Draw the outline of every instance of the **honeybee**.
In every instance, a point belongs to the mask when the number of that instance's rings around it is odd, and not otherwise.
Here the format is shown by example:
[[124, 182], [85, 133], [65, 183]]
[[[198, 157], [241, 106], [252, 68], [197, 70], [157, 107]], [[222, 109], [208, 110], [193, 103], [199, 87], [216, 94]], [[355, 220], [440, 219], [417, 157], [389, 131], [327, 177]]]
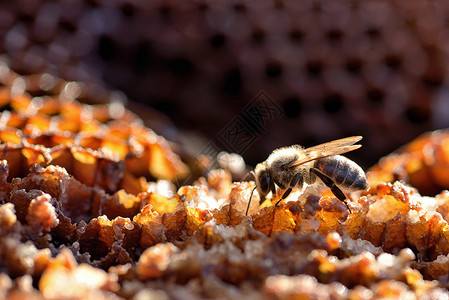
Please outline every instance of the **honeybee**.
[[336, 140], [305, 149], [299, 145], [295, 145], [281, 148], [275, 150], [268, 156], [267, 160], [256, 165], [253, 174], [255, 178], [256, 187], [253, 190], [250, 197], [246, 214], [247, 216], [250, 205], [253, 192], [256, 188], [260, 196], [260, 204], [264, 201], [267, 194], [271, 191], [274, 198], [276, 194], [276, 186], [285, 191], [279, 200], [275, 205], [277, 205], [290, 194], [293, 189], [302, 189], [305, 184], [309, 185], [316, 184], [318, 179], [331, 190], [332, 193], [340, 200], [344, 202], [350, 211], [348, 204], [343, 201], [347, 198], [343, 191], [347, 191], [368, 190], [368, 185], [365, 173], [361, 167], [351, 160], [340, 155], [357, 149], [362, 145], [353, 145], [362, 139], [361, 135]]

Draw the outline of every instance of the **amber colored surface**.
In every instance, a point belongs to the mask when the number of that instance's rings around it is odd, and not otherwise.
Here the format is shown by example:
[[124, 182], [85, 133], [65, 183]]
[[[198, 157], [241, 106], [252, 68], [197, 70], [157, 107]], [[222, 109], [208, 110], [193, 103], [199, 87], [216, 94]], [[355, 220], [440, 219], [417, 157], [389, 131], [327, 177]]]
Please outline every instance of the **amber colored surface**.
[[371, 182], [381, 182], [383, 181], [392, 182], [396, 180], [401, 180], [418, 189], [421, 194], [428, 195], [435, 195], [445, 189], [449, 188], [449, 132], [446, 130], [440, 130], [424, 134], [413, 141], [397, 150], [396, 152], [381, 159], [378, 164], [371, 168], [368, 173]]

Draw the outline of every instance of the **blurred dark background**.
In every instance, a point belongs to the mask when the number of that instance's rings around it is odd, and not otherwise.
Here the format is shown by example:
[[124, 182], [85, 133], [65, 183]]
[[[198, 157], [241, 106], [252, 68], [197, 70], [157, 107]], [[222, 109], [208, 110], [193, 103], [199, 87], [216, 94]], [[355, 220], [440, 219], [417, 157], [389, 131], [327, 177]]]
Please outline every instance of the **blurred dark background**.
[[[447, 74], [449, 45], [449, 2], [445, 0], [419, 0], [397, 1], [389, 0], [277, 1], [273, 0], [205, 1], [73, 0], [48, 1], [37, 0], [0, 1], [0, 52], [8, 56], [12, 69], [22, 74], [49, 72], [68, 80], [80, 80], [92, 82], [123, 91], [130, 100], [144, 104], [167, 115], [177, 130], [165, 130], [168, 138], [176, 141], [200, 143], [199, 152], [212, 140], [214, 148], [239, 152], [250, 165], [265, 159], [274, 148], [297, 143], [308, 146], [351, 135], [364, 135], [363, 148], [349, 155], [365, 167], [372, 165], [381, 157], [425, 131], [449, 126], [449, 103]], [[265, 114], [258, 101], [262, 91], [265, 103], [276, 109], [277, 114]], [[231, 140], [238, 127], [244, 131], [243, 144]]]

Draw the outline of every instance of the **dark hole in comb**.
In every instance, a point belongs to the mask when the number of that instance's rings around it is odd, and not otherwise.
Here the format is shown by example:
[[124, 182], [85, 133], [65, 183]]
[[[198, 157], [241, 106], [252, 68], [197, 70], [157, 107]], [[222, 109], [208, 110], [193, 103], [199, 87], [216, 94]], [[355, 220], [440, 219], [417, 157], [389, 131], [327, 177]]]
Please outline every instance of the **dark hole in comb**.
[[216, 33], [209, 40], [211, 45], [215, 48], [220, 48], [224, 46], [226, 42], [226, 37], [224, 34], [220, 33]]
[[133, 63], [135, 71], [139, 74], [145, 73], [151, 66], [151, 54], [150, 45], [147, 43], [139, 43], [141, 44], [137, 45], [135, 54], [133, 58]]
[[60, 20], [59, 22], [59, 26], [61, 29], [66, 31], [70, 33], [75, 33], [77, 30], [77, 26], [71, 22], [70, 21]]
[[124, 16], [130, 18], [134, 16], [136, 12], [136, 10], [134, 6], [130, 3], [124, 3], [120, 8], [120, 10]]
[[383, 91], [379, 89], [375, 88], [371, 88], [373, 89], [369, 89], [366, 93], [366, 97], [369, 101], [373, 103], [378, 104], [382, 103], [384, 101], [385, 95]]
[[173, 13], [173, 9], [171, 6], [164, 4], [165, 5], [161, 5], [158, 9], [159, 13], [163, 20], [167, 21], [171, 21], [171, 20]]
[[0, 107], [0, 111], [4, 111], [8, 110], [9, 111], [13, 111], [13, 107], [12, 107], [10, 102], [6, 103], [5, 105], [1, 106]]
[[93, 234], [91, 234], [91, 236], [87, 238], [84, 238], [80, 239], [80, 253], [83, 253], [87, 252], [91, 255], [92, 259], [96, 259], [98, 260], [107, 255], [109, 251], [109, 250], [105, 242], [103, 242], [97, 237]]
[[434, 74], [432, 75], [424, 75], [422, 76], [421, 81], [423, 84], [425, 86], [429, 88], [436, 88], [440, 87], [443, 83], [443, 77]]
[[324, 110], [329, 113], [335, 113], [342, 110], [344, 102], [343, 103], [343, 98], [340, 94], [336, 93], [332, 93], [326, 96], [325, 95], [323, 106], [324, 106]]
[[308, 74], [313, 77], [317, 77], [321, 75], [323, 68], [321, 61], [313, 60], [315, 61], [311, 61], [307, 62], [306, 67]]
[[265, 73], [267, 77], [276, 78], [281, 76], [282, 74], [282, 67], [280, 63], [276, 62], [270, 62], [272, 63], [268, 63], [265, 68]]
[[154, 108], [168, 115], [172, 114], [172, 113], [176, 112], [176, 104], [168, 100], [159, 100], [152, 104], [152, 105]]
[[356, 58], [351, 58], [353, 59], [349, 59], [346, 63], [346, 69], [349, 73], [356, 74], [360, 73], [360, 72], [362, 68], [362, 62], [360, 59]]
[[22, 11], [19, 11], [17, 14], [17, 18], [22, 22], [26, 24], [31, 24], [34, 20], [34, 16], [30, 14], [26, 13]]
[[240, 93], [242, 88], [242, 81], [241, 74], [238, 68], [235, 68], [227, 72], [223, 81], [223, 92], [229, 95], [236, 95]]
[[259, 133], [265, 130], [265, 125], [264, 116], [259, 107], [255, 106], [251, 106], [249, 109], [245, 110], [243, 114], [242, 115], [242, 119], [241, 124], [244, 130], [250, 134]]
[[37, 144], [42, 145], [45, 147], [50, 148], [58, 145], [58, 143], [55, 143], [51, 137], [51, 135], [40, 135], [42, 136], [31, 137], [27, 138], [27, 141], [32, 144]]
[[384, 60], [385, 64], [391, 69], [394, 70], [398, 70], [401, 66], [401, 59], [399, 56], [395, 55], [387, 55]]
[[369, 28], [365, 31], [366, 35], [370, 37], [371, 38], [375, 39], [380, 37], [381, 33], [381, 30], [379, 28], [375, 27], [371, 27]]
[[251, 36], [251, 40], [256, 44], [262, 44], [264, 42], [266, 35], [264, 31], [260, 29], [256, 29], [252, 32]]
[[116, 49], [114, 41], [108, 36], [104, 35], [100, 37], [99, 42], [99, 54], [101, 58], [105, 61], [110, 61], [114, 59], [116, 55]]
[[209, 5], [208, 4], [203, 2], [204, 3], [199, 3], [197, 6], [198, 11], [203, 12], [207, 11], [209, 9]]
[[173, 73], [176, 75], [186, 75], [190, 74], [193, 70], [194, 66], [191, 61], [186, 58], [180, 57], [181, 58], [176, 58], [167, 62], [168, 67], [171, 71]]
[[302, 111], [302, 106], [299, 98], [295, 96], [294, 96], [287, 98], [284, 102], [283, 107], [285, 115], [290, 118], [295, 118], [299, 117]]
[[241, 3], [237, 3], [233, 5], [233, 9], [237, 12], [246, 12], [247, 8], [245, 4]]
[[290, 31], [289, 36], [290, 40], [293, 42], [301, 42], [303, 40], [304, 36], [304, 32], [298, 29], [294, 29]]
[[331, 29], [333, 30], [329, 30], [326, 35], [329, 41], [333, 42], [337, 42], [342, 40], [343, 36], [343, 32], [341, 30], [337, 29]]
[[89, 5], [89, 6], [94, 7], [98, 7], [99, 5], [96, 0], [85, 0], [83, 1]]
[[415, 123], [424, 123], [430, 120], [430, 113], [427, 109], [414, 106], [409, 106], [405, 112], [407, 118], [410, 122]]

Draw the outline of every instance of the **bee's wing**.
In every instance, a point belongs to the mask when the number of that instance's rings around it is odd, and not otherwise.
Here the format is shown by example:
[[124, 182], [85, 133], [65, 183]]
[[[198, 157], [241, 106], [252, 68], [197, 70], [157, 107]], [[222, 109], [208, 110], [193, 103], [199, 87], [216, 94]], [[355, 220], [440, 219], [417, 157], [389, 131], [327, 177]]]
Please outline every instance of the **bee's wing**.
[[349, 137], [332, 141], [308, 148], [304, 149], [301, 157], [293, 163], [290, 167], [296, 167], [302, 164], [321, 158], [341, 154], [355, 150], [361, 147], [361, 145], [353, 145], [363, 138], [360, 136], [352, 136], [354, 137]]

